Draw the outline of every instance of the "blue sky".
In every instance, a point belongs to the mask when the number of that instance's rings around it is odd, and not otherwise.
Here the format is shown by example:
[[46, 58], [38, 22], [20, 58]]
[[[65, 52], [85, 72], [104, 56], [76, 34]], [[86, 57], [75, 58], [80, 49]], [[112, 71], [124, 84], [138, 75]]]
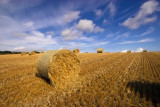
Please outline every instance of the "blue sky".
[[160, 51], [160, 1], [158, 0], [0, 0], [0, 50], [23, 51], [37, 50], [38, 51], [65, 49], [69, 49], [72, 50], [76, 48], [79, 48], [81, 52], [96, 52], [96, 48], [104, 48], [104, 51], [115, 52], [124, 52], [127, 50], [137, 51], [142, 51], [143, 49], [147, 49], [150, 51]]

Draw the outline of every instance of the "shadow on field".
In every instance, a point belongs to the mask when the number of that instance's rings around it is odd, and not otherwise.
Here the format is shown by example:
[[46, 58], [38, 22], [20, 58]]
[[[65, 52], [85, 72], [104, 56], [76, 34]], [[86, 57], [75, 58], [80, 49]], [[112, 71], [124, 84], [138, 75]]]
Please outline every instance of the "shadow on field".
[[153, 83], [145, 82], [141, 82], [133, 81], [135, 82], [130, 82], [127, 84], [127, 88], [131, 88], [129, 89], [134, 90], [135, 94], [139, 93], [140, 94], [140, 98], [141, 98], [145, 97], [147, 101], [151, 100], [154, 106], [155, 105], [156, 107], [157, 103], [160, 103], [160, 84], [158, 83]]
[[37, 77], [44, 80], [47, 84], [51, 84], [50, 80], [41, 76], [41, 75], [38, 74], [40, 73], [36, 73], [36, 77]]

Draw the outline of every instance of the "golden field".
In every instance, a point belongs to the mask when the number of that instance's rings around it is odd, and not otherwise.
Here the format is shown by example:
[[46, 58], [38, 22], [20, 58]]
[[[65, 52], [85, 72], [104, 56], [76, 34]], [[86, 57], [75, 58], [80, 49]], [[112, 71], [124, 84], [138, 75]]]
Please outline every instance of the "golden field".
[[105, 107], [103, 106], [109, 107], [122, 106], [120, 107], [139, 106], [144, 107], [151, 106], [160, 107], [160, 52], [149, 52], [145, 53], [140, 53], [76, 53], [81, 62], [81, 70], [79, 76], [77, 80], [78, 85], [75, 85], [75, 87], [69, 87], [66, 89], [61, 89], [51, 86], [48, 81], [41, 78], [37, 75], [37, 71], [36, 66], [37, 60], [40, 54], [29, 56], [30, 55], [21, 56], [20, 54], [10, 55], [0, 55], [0, 107], [4, 107], [8, 106], [12, 107], [17, 106], [38, 106], [42, 107], [47, 106], [59, 106], [61, 107], [66, 106], [73, 107], [71, 106], [81, 107], [79, 106], [88, 107]]

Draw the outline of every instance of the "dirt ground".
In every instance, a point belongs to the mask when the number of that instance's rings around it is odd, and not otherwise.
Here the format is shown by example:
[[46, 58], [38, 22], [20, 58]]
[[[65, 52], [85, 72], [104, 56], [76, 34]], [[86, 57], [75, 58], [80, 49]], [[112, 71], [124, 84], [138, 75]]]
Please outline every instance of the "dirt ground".
[[81, 53], [77, 54], [77, 55], [81, 62], [81, 70], [79, 76], [79, 83], [76, 87], [72, 88], [68, 87], [68, 89], [62, 90], [54, 87], [50, 85], [48, 81], [41, 78], [37, 75], [37, 71], [36, 66], [37, 60], [40, 54], [22, 56], [18, 54], [12, 55], [0, 55], [0, 107], [4, 107], [8, 106], [12, 107], [17, 106], [52, 106], [77, 106], [75, 107], [84, 106], [90, 106], [94, 107], [101, 106], [99, 107], [120, 106], [125, 107], [132, 106], [158, 106], [160, 107], [160, 52], [149, 52], [145, 53], [85, 53]]

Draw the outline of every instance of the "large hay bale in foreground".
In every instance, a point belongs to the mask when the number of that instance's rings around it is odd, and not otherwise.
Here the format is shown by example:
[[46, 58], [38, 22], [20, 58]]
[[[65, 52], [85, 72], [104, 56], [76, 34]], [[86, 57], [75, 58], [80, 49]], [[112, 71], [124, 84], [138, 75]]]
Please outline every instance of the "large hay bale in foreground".
[[149, 52], [147, 50], [143, 50], [143, 52]]
[[40, 76], [44, 78], [49, 79], [51, 84], [58, 87], [64, 87], [69, 84], [74, 85], [74, 82], [77, 78], [80, 71], [80, 61], [77, 56], [76, 54], [69, 50], [65, 49], [61, 50], [51, 50], [47, 51], [40, 56], [37, 63], [37, 70]]
[[30, 53], [29, 51], [29, 55], [35, 55], [35, 51], [31, 51]]
[[103, 48], [97, 48], [97, 53], [103, 53]]
[[75, 53], [79, 53], [80, 52], [79, 49], [74, 49], [73, 52]]
[[27, 54], [26, 52], [21, 52], [21, 56], [23, 56]]
[[131, 50], [128, 50], [127, 53], [131, 53]]

